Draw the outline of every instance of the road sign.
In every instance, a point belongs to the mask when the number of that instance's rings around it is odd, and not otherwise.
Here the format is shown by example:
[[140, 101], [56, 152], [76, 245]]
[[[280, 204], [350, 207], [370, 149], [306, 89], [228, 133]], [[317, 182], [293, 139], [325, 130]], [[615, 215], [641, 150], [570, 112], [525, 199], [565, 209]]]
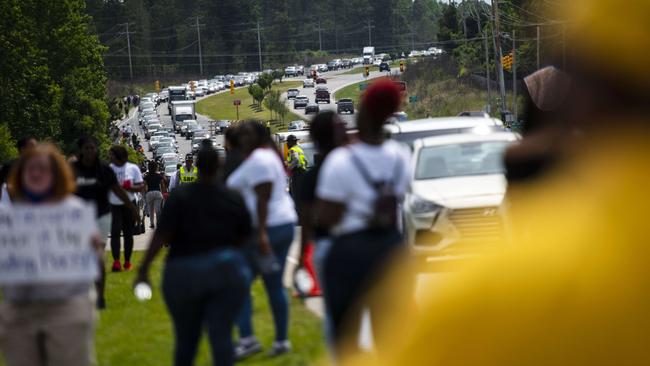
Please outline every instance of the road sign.
[[419, 97], [417, 96], [410, 96], [409, 99], [409, 103], [416, 103], [419, 99]]
[[241, 105], [241, 100], [237, 99], [233, 101], [233, 105], [237, 105], [235, 106]]
[[234, 80], [231, 79], [230, 82], [230, 94], [234, 94], [235, 86]]
[[362, 83], [357, 86], [359, 86], [359, 90], [362, 91], [366, 89], [368, 85], [367, 83]]

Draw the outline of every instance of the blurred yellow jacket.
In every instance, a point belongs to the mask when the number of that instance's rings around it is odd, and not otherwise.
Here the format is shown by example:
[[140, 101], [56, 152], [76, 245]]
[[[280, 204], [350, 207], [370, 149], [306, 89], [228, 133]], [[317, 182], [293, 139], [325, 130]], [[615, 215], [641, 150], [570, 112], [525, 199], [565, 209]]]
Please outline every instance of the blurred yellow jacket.
[[[596, 365], [650, 365], [650, 146], [646, 136], [619, 139], [609, 136], [587, 144], [595, 148], [580, 153], [550, 178], [524, 189], [528, 198], [518, 212], [529, 223], [527, 235], [499, 254], [461, 268], [444, 286], [428, 289], [430, 297], [420, 308], [419, 314], [395, 311], [395, 323], [381, 344], [388, 345], [372, 365], [512, 366], [549, 365], [591, 366]], [[355, 359], [349, 364], [371, 364]]]

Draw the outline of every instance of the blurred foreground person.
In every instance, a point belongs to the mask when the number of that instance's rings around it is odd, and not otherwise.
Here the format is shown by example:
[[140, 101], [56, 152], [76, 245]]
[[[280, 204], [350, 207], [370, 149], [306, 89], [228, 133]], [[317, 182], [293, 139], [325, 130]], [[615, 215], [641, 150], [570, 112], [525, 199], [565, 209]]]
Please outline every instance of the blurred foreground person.
[[[291, 345], [288, 339], [289, 303], [282, 281], [287, 256], [294, 237], [294, 230], [297, 218], [293, 201], [287, 192], [287, 177], [281, 156], [275, 147], [267, 128], [259, 121], [248, 121], [238, 127], [238, 135], [242, 153], [247, 157], [227, 180], [228, 187], [239, 191], [243, 196], [255, 227], [254, 233], [246, 248], [248, 261], [255, 275], [260, 273], [270, 303], [275, 327], [275, 340], [270, 351], [271, 356], [279, 355], [291, 351]], [[236, 358], [241, 359], [261, 351], [262, 347], [254, 334], [252, 324], [252, 299], [249, 289], [238, 322], [240, 338], [236, 351]]]
[[[568, 111], [570, 124], [581, 131], [582, 137], [559, 146], [563, 158], [541, 177], [519, 186], [518, 221], [527, 223], [527, 235], [518, 237], [513, 246], [505, 246], [502, 253], [463, 267], [443, 287], [422, 289], [430, 295], [423, 305], [421, 316], [416, 318], [402, 311], [387, 334], [393, 334], [393, 351], [375, 365], [575, 365], [649, 365], [650, 359], [647, 344], [650, 337], [650, 268], [647, 263], [650, 239], [647, 215], [650, 199], [647, 190], [650, 185], [650, 123], [647, 112], [650, 89], [650, 55], [643, 51], [650, 47], [650, 1], [631, 1], [622, 6], [614, 0], [577, 0], [561, 4], [575, 8], [575, 12], [564, 13], [571, 21], [568, 39], [575, 56], [570, 64], [580, 65], [570, 71], [574, 86]], [[610, 64], [609, 54], [617, 54], [617, 65]], [[399, 296], [399, 292], [390, 292], [385, 296]], [[353, 364], [366, 364], [361, 359]]]
[[[94, 359], [93, 340], [94, 336], [95, 304], [91, 295], [92, 279], [82, 280], [55, 281], [40, 279], [41, 282], [23, 282], [19, 285], [7, 285], [3, 287], [3, 301], [0, 316], [3, 333], [0, 343], [7, 366], [83, 366], [91, 364]], [[32, 209], [35, 215], [38, 208], [69, 212], [87, 206], [81, 199], [73, 196], [75, 187], [73, 174], [69, 165], [59, 151], [51, 145], [39, 145], [26, 150], [14, 164], [9, 176], [9, 191], [16, 209]], [[99, 239], [95, 237], [92, 242], [80, 243], [82, 245], [95, 245], [98, 251], [101, 247]], [[66, 238], [65, 244], [74, 246], [73, 238]], [[91, 263], [96, 266], [98, 262], [98, 257], [91, 259]], [[86, 218], [85, 222], [94, 223], [94, 218]], [[34, 229], [39, 229], [40, 221], [35, 223]], [[49, 245], [39, 238], [41, 244], [45, 247]], [[96, 228], [88, 228], [90, 232], [96, 233]]]
[[175, 339], [174, 366], [192, 366], [203, 329], [207, 327], [214, 365], [233, 365], [232, 331], [234, 322], [246, 295], [250, 272], [240, 249], [241, 244], [250, 235], [251, 227], [250, 217], [243, 200], [237, 193], [227, 189], [217, 178], [219, 156], [215, 150], [203, 148], [199, 151], [197, 160], [198, 180], [193, 184], [184, 184], [173, 191], [166, 202], [160, 220], [138, 273], [136, 283], [143, 282], [149, 283], [148, 272], [152, 262], [164, 244], [169, 243], [170, 248], [164, 270], [162, 287], [163, 295], [174, 324]]
[[[318, 114], [312, 121], [310, 125], [310, 136], [317, 150], [314, 159], [314, 166], [304, 176], [300, 192], [301, 215], [301, 246], [302, 262], [315, 280], [316, 284], [308, 295], [313, 296], [320, 295], [324, 286], [324, 276], [323, 265], [331, 244], [327, 229], [320, 227], [316, 216], [316, 188], [320, 171], [324, 160], [336, 148], [344, 145], [347, 141], [345, 125], [334, 111], [327, 111]], [[325, 320], [325, 333], [329, 344], [332, 340], [329, 321], [329, 317], [326, 313]]]
[[[109, 192], [113, 193], [133, 214], [135, 218], [139, 218], [137, 207], [130, 201], [127, 194], [120, 185], [113, 170], [99, 159], [98, 143], [93, 137], [85, 136], [76, 141], [79, 151], [77, 161], [72, 164], [76, 179], [76, 195], [93, 204], [96, 208], [97, 222], [101, 241], [105, 247], [111, 228], [111, 208], [109, 202]], [[96, 283], [97, 295], [97, 306], [100, 310], [106, 307], [104, 292], [105, 286], [105, 271], [103, 253], [100, 262], [100, 277]]]
[[383, 126], [387, 118], [397, 110], [401, 101], [400, 92], [392, 81], [386, 79], [372, 83], [363, 96], [358, 118], [359, 142], [332, 151], [327, 157], [320, 170], [316, 192], [319, 201], [316, 213], [319, 227], [329, 228], [334, 240], [324, 263], [325, 301], [331, 320], [337, 356], [358, 352], [357, 343], [362, 311], [365, 306], [370, 309], [374, 331], [380, 329], [383, 316], [382, 304], [368, 299], [388, 268], [392, 259], [404, 250], [402, 234], [398, 226], [398, 212], [409, 182], [409, 152], [399, 143], [384, 138]]
[[244, 155], [241, 150], [238, 131], [239, 131], [238, 125], [232, 125], [226, 129], [224, 137], [226, 154], [223, 172], [223, 181], [227, 181], [228, 177], [239, 167], [244, 160]]

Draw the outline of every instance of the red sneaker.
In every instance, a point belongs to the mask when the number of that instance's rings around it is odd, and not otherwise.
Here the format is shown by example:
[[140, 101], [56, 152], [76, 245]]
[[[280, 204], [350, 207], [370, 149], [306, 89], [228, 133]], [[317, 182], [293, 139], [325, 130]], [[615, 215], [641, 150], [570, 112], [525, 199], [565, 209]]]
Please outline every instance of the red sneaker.
[[122, 267], [119, 260], [115, 260], [112, 266], [112, 272], [118, 272], [122, 271]]
[[130, 262], [129, 261], [125, 261], [123, 266], [124, 270], [128, 271], [132, 269], [132, 266]]

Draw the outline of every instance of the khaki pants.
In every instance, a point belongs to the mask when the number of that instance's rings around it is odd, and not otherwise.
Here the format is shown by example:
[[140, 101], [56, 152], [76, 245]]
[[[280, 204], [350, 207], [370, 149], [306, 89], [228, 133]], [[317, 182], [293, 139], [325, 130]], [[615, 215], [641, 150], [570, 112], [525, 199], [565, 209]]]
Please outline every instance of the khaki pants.
[[86, 366], [95, 364], [94, 343], [95, 304], [91, 297], [85, 295], [58, 302], [42, 302], [21, 304], [17, 303], [4, 303], [0, 305], [0, 323], [3, 329], [0, 335], [0, 344], [7, 366]]

